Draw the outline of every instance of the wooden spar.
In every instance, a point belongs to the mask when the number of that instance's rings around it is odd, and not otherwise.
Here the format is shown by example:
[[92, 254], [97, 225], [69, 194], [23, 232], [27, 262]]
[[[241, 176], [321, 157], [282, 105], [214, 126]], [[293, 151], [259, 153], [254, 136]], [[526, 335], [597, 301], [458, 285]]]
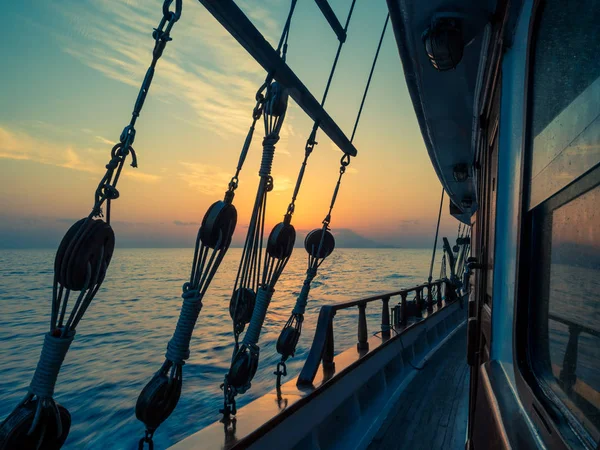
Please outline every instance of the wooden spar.
[[273, 73], [274, 79], [288, 88], [290, 95], [312, 120], [318, 122], [321, 129], [343, 152], [352, 156], [357, 156], [357, 150], [337, 124], [324, 109], [308, 89], [286, 63], [282, 60], [273, 47], [269, 44], [258, 30], [240, 9], [233, 0], [199, 0], [220, 23], [246, 50], [267, 72]]
[[345, 42], [347, 37], [346, 32], [329, 4], [327, 0], [314, 0], [318, 6], [334, 32], [340, 42]]

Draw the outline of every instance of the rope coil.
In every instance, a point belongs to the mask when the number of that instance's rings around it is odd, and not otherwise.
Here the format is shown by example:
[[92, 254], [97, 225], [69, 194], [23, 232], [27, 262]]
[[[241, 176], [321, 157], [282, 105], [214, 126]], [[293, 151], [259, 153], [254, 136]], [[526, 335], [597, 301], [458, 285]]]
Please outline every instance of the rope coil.
[[266, 177], [271, 174], [272, 166], [274, 158], [275, 150], [275, 146], [279, 140], [279, 135], [275, 134], [276, 135], [269, 135], [263, 139], [263, 150], [260, 169], [258, 174], [262, 177]]

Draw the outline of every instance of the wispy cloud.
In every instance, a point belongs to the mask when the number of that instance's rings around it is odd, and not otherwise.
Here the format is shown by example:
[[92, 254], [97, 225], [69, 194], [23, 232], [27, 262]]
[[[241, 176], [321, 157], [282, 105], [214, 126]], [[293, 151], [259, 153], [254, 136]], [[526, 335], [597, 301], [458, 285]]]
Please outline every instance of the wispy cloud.
[[174, 223], [173, 224], [177, 226], [198, 226], [201, 224], [198, 222], [185, 222], [177, 220], [176, 220], [172, 222]]
[[[103, 166], [97, 159], [95, 150], [88, 148], [78, 149], [38, 139], [22, 131], [16, 130], [10, 130], [0, 124], [0, 159], [25, 160], [69, 169], [97, 174], [101, 173]], [[160, 180], [159, 176], [132, 170], [127, 175], [144, 182], [156, 182]]]
[[179, 163], [185, 168], [184, 172], [179, 174], [179, 178], [188, 184], [188, 186], [195, 189], [204, 194], [214, 195], [225, 191], [232, 175], [219, 167], [204, 164], [181, 162]]
[[101, 136], [95, 136], [95, 138], [97, 141], [111, 146], [115, 145], [115, 142]]
[[[199, 124], [220, 134], [242, 133], [247, 129], [255, 91], [265, 75], [263, 69], [249, 57], [241, 47], [212, 17], [202, 6], [189, 2], [184, 5], [184, 13], [172, 32], [173, 41], [168, 46], [158, 66], [151, 93], [167, 101], [176, 98], [191, 106], [195, 113]], [[161, 17], [160, 3], [137, 0], [120, 1], [116, 0], [98, 0], [92, 4], [71, 0], [66, 0], [60, 4], [59, 12], [67, 18], [75, 35], [61, 37], [63, 50], [88, 66], [113, 79], [132, 86], [139, 86], [150, 61], [152, 45], [151, 31]], [[247, 13], [268, 36], [276, 35], [278, 26], [271, 17], [269, 8], [253, 2], [242, 5]]]

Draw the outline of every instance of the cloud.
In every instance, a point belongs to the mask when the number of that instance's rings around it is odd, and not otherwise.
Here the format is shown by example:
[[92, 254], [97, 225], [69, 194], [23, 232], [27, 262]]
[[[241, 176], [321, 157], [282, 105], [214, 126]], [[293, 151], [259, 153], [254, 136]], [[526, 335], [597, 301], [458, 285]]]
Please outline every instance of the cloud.
[[101, 136], [95, 136], [95, 139], [100, 142], [107, 145], [114, 146], [115, 144], [115, 142], [105, 138]]
[[178, 220], [174, 220], [173, 223], [174, 225], [179, 226], [197, 226], [202, 225], [198, 222], [183, 222]]
[[179, 174], [179, 178], [188, 184], [188, 186], [195, 189], [204, 194], [211, 195], [224, 193], [231, 178], [231, 174], [218, 167], [204, 164], [197, 163], [179, 162], [186, 170]]
[[287, 177], [278, 177], [274, 176], [273, 187], [273, 192], [283, 192], [291, 189], [293, 185], [292, 181]]
[[[34, 162], [74, 170], [92, 173], [100, 175], [104, 168], [105, 161], [97, 161], [96, 150], [87, 148], [79, 149], [38, 139], [20, 130], [10, 130], [0, 124], [0, 159], [8, 159]], [[159, 176], [132, 170], [127, 175], [143, 182], [153, 183], [161, 180]]]
[[[186, 5], [182, 18], [175, 26], [171, 34], [173, 41], [167, 47], [158, 65], [152, 88], [152, 95], [166, 101], [176, 98], [191, 106], [197, 117], [196, 123], [221, 135], [245, 132], [251, 119], [251, 110], [254, 105], [254, 93], [264, 78], [264, 71], [201, 5]], [[150, 31], [156, 26], [161, 14], [158, 3], [139, 0], [99, 0], [91, 4], [72, 0], [64, 0], [57, 9], [69, 22], [71, 26], [68, 31], [75, 32], [75, 36], [63, 36], [59, 39], [65, 52], [108, 77], [131, 86], [140, 86], [151, 59], [152, 40]], [[269, 8], [250, 2], [243, 5], [246, 12], [266, 36], [277, 36], [279, 26], [273, 19]]]

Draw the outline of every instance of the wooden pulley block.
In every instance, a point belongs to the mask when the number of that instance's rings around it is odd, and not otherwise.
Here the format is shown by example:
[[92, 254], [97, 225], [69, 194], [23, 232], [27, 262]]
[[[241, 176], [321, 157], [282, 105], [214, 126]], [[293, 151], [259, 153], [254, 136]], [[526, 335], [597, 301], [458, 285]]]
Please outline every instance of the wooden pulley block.
[[232, 362], [227, 378], [228, 384], [236, 388], [239, 392], [243, 392], [250, 387], [250, 383], [257, 371], [259, 359], [259, 348], [256, 346], [250, 346], [242, 345], [236, 353]]
[[[57, 418], [54, 408], [44, 411], [40, 417], [40, 421], [32, 433], [28, 434], [34, 419], [37, 406], [38, 400], [34, 400], [26, 403], [15, 409], [4, 421], [0, 426], [0, 450], [33, 450], [40, 449], [57, 450], [61, 448], [65, 441], [70, 430], [71, 422], [71, 416], [67, 409], [56, 402]], [[60, 428], [57, 421], [60, 420]], [[58, 431], [61, 432], [59, 436]]]
[[[85, 286], [89, 262], [91, 266], [92, 278], [100, 269], [97, 283], [103, 280], [114, 250], [115, 240], [114, 233], [110, 225], [100, 219], [81, 219], [68, 230], [60, 244], [55, 259], [55, 272], [58, 282], [66, 288], [76, 291], [82, 290]], [[100, 261], [101, 253], [103, 255]]]
[[229, 311], [232, 319], [236, 324], [238, 323], [247, 324], [250, 322], [254, 308], [256, 298], [256, 294], [252, 289], [246, 288], [240, 288], [235, 290], [230, 301]]
[[288, 90], [284, 86], [277, 82], [272, 82], [268, 89], [266, 101], [264, 108], [264, 113], [272, 116], [277, 117], [281, 116], [286, 112], [288, 101]]
[[[230, 203], [223, 201], [217, 201], [210, 206], [203, 219], [200, 229], [200, 236], [201, 242], [209, 248], [218, 250], [229, 247], [237, 222], [237, 212], [235, 207]], [[217, 249], [217, 244], [220, 247]]]
[[267, 244], [267, 252], [272, 258], [283, 259], [289, 257], [292, 253], [294, 246], [296, 237], [296, 233], [292, 224], [281, 222], [275, 226], [271, 232]]
[[301, 333], [300, 329], [291, 326], [289, 327], [285, 327], [281, 332], [276, 345], [277, 352], [286, 358], [294, 355], [296, 347], [300, 337]]
[[[136, 403], [135, 411], [137, 419], [144, 423], [149, 430], [154, 430], [171, 415], [177, 404], [181, 394], [182, 386], [182, 380], [180, 377], [170, 378], [167, 371], [164, 366], [148, 383], [141, 392]], [[167, 370], [171, 366], [166, 366]]]
[[[306, 236], [304, 244], [306, 251], [313, 257], [320, 259], [328, 257], [333, 251], [335, 247], [335, 240], [332, 234], [327, 230], [319, 229], [315, 229]], [[323, 237], [323, 241], [320, 252], [318, 251], [321, 244], [322, 237]]]

